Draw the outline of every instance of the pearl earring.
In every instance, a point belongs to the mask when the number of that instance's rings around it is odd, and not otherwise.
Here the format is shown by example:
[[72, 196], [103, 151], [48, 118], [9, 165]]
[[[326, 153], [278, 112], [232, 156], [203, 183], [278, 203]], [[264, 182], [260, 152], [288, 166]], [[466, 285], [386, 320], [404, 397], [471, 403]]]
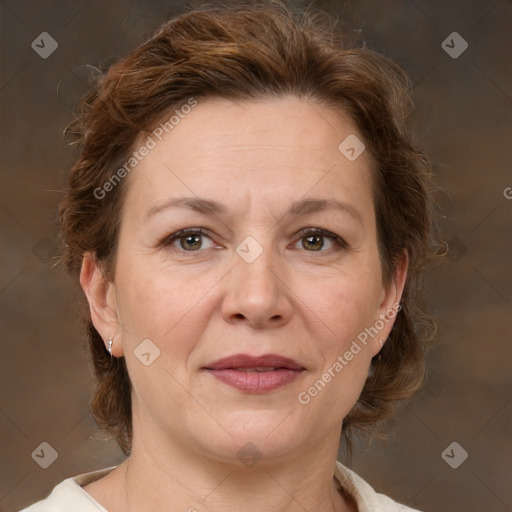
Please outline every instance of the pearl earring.
[[113, 345], [112, 337], [110, 337], [110, 339], [108, 341], [108, 351], [110, 354], [112, 360], [112, 343]]

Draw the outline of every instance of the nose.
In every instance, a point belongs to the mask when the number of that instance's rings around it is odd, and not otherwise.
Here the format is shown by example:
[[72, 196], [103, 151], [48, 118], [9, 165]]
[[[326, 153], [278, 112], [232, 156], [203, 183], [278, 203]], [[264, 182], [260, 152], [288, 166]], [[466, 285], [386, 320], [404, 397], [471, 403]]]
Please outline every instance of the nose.
[[271, 248], [266, 248], [254, 261], [250, 262], [237, 254], [234, 255], [234, 263], [232, 271], [227, 276], [227, 288], [222, 307], [223, 318], [229, 323], [244, 323], [254, 328], [280, 327], [289, 322], [293, 312], [293, 307], [291, 301], [292, 293], [285, 280], [285, 273], [278, 259], [279, 255], [273, 252]]

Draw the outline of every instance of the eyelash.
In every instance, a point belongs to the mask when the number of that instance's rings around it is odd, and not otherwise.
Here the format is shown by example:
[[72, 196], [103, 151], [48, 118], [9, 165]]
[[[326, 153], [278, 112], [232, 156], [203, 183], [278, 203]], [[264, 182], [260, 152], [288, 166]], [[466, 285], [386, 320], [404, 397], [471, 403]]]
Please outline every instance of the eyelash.
[[[297, 233], [299, 236], [298, 241], [309, 236], [321, 236], [332, 240], [336, 247], [327, 250], [311, 251], [307, 251], [305, 252], [318, 253], [329, 253], [335, 250], [346, 249], [348, 246], [344, 239], [329, 231], [319, 228], [304, 228]], [[207, 231], [203, 228], [185, 228], [174, 233], [164, 238], [159, 245], [165, 247], [170, 246], [175, 241], [188, 235], [198, 235], [205, 236], [211, 239]], [[188, 251], [181, 248], [173, 248], [181, 252], [190, 253], [197, 253], [201, 252], [201, 249]]]

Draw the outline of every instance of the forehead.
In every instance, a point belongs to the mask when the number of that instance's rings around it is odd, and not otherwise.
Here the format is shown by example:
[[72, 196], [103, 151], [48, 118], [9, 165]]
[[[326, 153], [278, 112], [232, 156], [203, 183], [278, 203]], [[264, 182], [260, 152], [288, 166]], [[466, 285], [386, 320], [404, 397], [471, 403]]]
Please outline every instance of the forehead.
[[151, 147], [128, 178], [129, 208], [139, 216], [153, 204], [171, 197], [198, 195], [202, 197], [215, 195], [221, 200], [241, 206], [255, 202], [296, 200], [310, 193], [331, 198], [353, 199], [361, 208], [372, 209], [370, 193], [371, 188], [370, 163], [366, 150], [354, 160], [347, 159], [342, 142], [361, 139], [349, 117], [319, 105], [291, 97], [237, 103], [220, 99], [198, 101], [196, 106], [173, 116], [174, 112], [169, 113], [152, 133], [141, 135], [134, 147], [135, 151], [145, 145]]

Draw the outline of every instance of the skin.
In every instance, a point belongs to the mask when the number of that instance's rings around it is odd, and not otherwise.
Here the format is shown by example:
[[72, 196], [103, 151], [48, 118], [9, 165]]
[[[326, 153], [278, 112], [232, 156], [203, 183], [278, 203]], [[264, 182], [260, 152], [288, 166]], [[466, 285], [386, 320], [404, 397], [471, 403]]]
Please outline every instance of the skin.
[[[361, 137], [352, 122], [318, 105], [291, 97], [235, 104], [226, 100], [202, 100], [142, 161], [130, 175], [123, 211], [114, 281], [108, 282], [90, 254], [84, 257], [80, 283], [88, 297], [93, 323], [106, 342], [114, 334], [113, 356], [125, 358], [133, 385], [133, 450], [129, 458], [107, 476], [83, 488], [111, 512], [132, 511], [300, 511], [307, 510], [354, 511], [358, 508], [338, 491], [333, 472], [343, 420], [361, 394], [372, 357], [378, 353], [393, 324], [392, 320], [307, 404], [299, 403], [297, 394], [308, 389], [348, 349], [355, 338], [400, 300], [406, 276], [406, 258], [389, 287], [383, 286], [367, 151], [351, 162], [337, 148], [350, 133]], [[263, 395], [246, 393], [226, 385], [202, 370], [204, 365], [236, 353], [259, 355], [273, 353], [291, 358], [307, 368], [296, 381]], [[210, 216], [184, 207], [165, 208], [146, 219], [147, 212], [154, 206], [179, 197], [205, 198], [223, 203], [227, 212]], [[314, 198], [342, 200], [359, 213], [360, 220], [345, 211], [330, 209], [293, 216], [286, 213], [293, 201]], [[200, 244], [177, 239], [165, 245], [159, 242], [180, 229], [203, 227], [207, 232]], [[145, 367], [133, 353], [143, 339], [149, 339], [160, 349], [160, 357]], [[253, 263], [246, 263], [235, 250], [247, 236], [253, 237], [264, 251]], [[327, 236], [308, 244], [302, 228], [322, 228], [341, 237], [349, 245], [339, 246]], [[254, 445], [261, 459], [250, 468], [242, 464], [236, 453], [247, 443]]]

